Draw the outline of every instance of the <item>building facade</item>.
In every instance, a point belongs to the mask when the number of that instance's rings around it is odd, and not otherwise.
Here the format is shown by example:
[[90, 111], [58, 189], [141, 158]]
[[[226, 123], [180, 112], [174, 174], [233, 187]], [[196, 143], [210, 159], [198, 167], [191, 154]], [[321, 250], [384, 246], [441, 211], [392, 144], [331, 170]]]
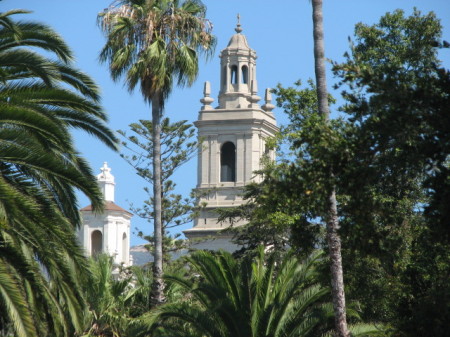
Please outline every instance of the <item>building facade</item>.
[[[202, 106], [198, 116], [198, 120], [194, 123], [198, 130], [199, 141], [202, 145], [198, 158], [198, 167], [197, 188], [201, 196], [198, 204], [204, 205], [195, 221], [193, 228], [184, 231], [185, 236], [195, 243], [195, 247], [201, 249], [216, 249], [220, 248], [231, 251], [238, 248], [230, 243], [230, 236], [219, 232], [228, 227], [229, 223], [218, 223], [216, 209], [240, 206], [244, 201], [241, 195], [245, 184], [260, 179], [253, 172], [261, 168], [261, 159], [265, 153], [273, 158], [274, 154], [266, 148], [267, 138], [274, 136], [278, 130], [273, 112], [274, 106], [271, 102], [271, 95], [270, 90], [266, 89], [265, 102], [261, 107], [259, 103], [261, 99], [258, 95], [256, 72], [256, 52], [250, 48], [246, 38], [242, 33], [242, 26], [238, 23], [235, 34], [231, 38], [227, 47], [220, 52], [220, 88], [217, 108], [210, 105], [215, 101], [211, 96], [210, 82], [206, 82], [204, 88], [204, 96], [201, 100]], [[243, 225], [243, 221], [233, 224], [237, 226]]]
[[118, 265], [131, 266], [133, 262], [130, 253], [130, 225], [132, 214], [114, 203], [115, 186], [115, 180], [106, 162], [105, 162], [97, 178], [99, 186], [103, 194], [105, 202], [105, 208], [103, 213], [99, 214], [93, 212], [92, 205], [82, 208], [80, 211], [82, 215], [83, 224], [78, 233], [79, 240], [88, 256], [93, 256], [99, 253], [105, 253], [113, 257], [114, 264]]

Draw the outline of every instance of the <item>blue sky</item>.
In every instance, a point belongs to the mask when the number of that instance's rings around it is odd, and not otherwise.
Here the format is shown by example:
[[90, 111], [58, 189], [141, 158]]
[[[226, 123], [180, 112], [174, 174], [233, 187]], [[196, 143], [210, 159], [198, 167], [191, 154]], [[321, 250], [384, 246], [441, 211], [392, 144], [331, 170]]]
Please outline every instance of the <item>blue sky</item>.
[[[191, 88], [175, 89], [166, 104], [166, 115], [173, 120], [185, 119], [191, 122], [196, 120], [201, 105], [199, 101], [202, 95], [204, 81], [211, 81], [212, 97], [217, 100], [219, 77], [219, 52], [227, 45], [236, 25], [236, 14], [240, 14], [242, 27], [250, 46], [258, 52], [257, 73], [259, 96], [263, 97], [265, 88], [273, 88], [278, 82], [286, 86], [291, 85], [298, 79], [306, 80], [314, 77], [311, 5], [309, 0], [280, 0], [276, 2], [267, 0], [203, 0], [208, 8], [207, 17], [212, 21], [218, 41], [215, 55], [209, 62], [201, 61], [198, 80]], [[98, 54], [105, 41], [96, 23], [96, 15], [110, 4], [112, 0], [2, 0], [0, 4], [0, 11], [18, 8], [32, 10], [32, 14], [26, 15], [24, 19], [45, 22], [61, 34], [74, 52], [76, 59], [76, 66], [93, 77], [102, 90], [102, 103], [109, 116], [109, 125], [114, 130], [127, 130], [130, 123], [150, 118], [150, 107], [144, 103], [140, 93], [129, 94], [121, 83], [112, 83], [106, 66], [98, 63]], [[327, 58], [338, 61], [342, 59], [343, 53], [348, 50], [348, 37], [353, 35], [354, 25], [358, 22], [373, 24], [385, 13], [400, 8], [409, 14], [415, 6], [424, 13], [434, 11], [444, 27], [443, 38], [450, 42], [450, 0], [324, 0], [325, 49]], [[90, 163], [95, 173], [99, 173], [103, 162], [107, 161], [116, 179], [116, 203], [126, 209], [131, 202], [137, 206], [141, 205], [146, 196], [143, 190], [145, 183], [119, 155], [106, 148], [98, 141], [85, 134], [75, 133], [77, 147]], [[196, 160], [194, 159], [176, 172], [174, 179], [177, 184], [179, 193], [187, 194], [196, 184]], [[151, 233], [151, 226], [144, 220], [134, 217], [131, 225], [147, 233]], [[440, 56], [447, 68], [450, 68], [450, 50], [444, 50]], [[286, 121], [281, 111], [276, 109], [275, 114], [280, 125]], [[80, 194], [80, 207], [85, 206], [90, 202]], [[330, 90], [335, 80], [329, 71], [328, 82]], [[131, 245], [142, 243], [134, 234], [131, 239]], [[190, 223], [179, 230], [190, 228]]]

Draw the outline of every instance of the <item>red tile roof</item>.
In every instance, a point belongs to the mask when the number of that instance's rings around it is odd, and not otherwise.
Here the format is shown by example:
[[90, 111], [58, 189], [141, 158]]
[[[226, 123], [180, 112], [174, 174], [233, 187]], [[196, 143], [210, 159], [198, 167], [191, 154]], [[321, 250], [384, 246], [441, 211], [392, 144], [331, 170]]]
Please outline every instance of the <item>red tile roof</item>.
[[[114, 202], [110, 201], [105, 201], [105, 211], [115, 211], [124, 212], [129, 214], [131, 215], [133, 214], [128, 211], [115, 204]], [[89, 205], [85, 207], [81, 209], [79, 210], [81, 211], [92, 211], [92, 205]]]

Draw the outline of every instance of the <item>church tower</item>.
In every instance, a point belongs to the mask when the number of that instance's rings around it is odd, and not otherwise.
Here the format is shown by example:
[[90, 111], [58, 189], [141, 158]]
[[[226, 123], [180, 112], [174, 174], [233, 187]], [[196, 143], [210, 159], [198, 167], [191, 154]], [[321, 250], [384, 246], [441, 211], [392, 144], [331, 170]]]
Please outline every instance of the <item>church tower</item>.
[[[274, 154], [266, 149], [266, 142], [268, 138], [274, 136], [278, 130], [273, 112], [274, 106], [271, 102], [271, 94], [268, 88], [265, 94], [265, 104], [260, 106], [257, 86], [256, 69], [256, 52], [250, 48], [246, 38], [242, 33], [242, 29], [238, 19], [238, 23], [235, 29], [236, 33], [231, 38], [226, 48], [220, 52], [220, 89], [217, 108], [212, 108], [211, 103], [215, 100], [210, 97], [211, 93], [210, 83], [206, 82], [204, 88], [204, 97], [200, 100], [203, 105], [199, 113], [198, 120], [194, 123], [198, 130], [198, 136], [202, 146], [198, 156], [198, 167], [197, 188], [201, 195], [199, 205], [205, 205], [194, 222], [194, 227], [183, 232], [187, 238], [191, 239], [214, 237], [212, 241], [196, 244], [195, 248], [233, 250], [238, 248], [229, 243], [230, 237], [219, 232], [230, 225], [225, 223], [218, 223], [215, 209], [239, 206], [244, 202], [241, 195], [243, 190], [243, 186], [258, 179], [253, 172], [261, 168], [260, 163], [263, 154], [267, 154], [273, 158]], [[241, 222], [233, 224], [237, 226], [244, 224]]]
[[92, 256], [98, 253], [105, 253], [113, 257], [113, 260], [116, 265], [124, 264], [124, 266], [128, 266], [132, 265], [132, 258], [130, 254], [130, 222], [132, 214], [114, 203], [115, 184], [114, 177], [111, 173], [111, 170], [105, 162], [97, 179], [105, 201], [105, 208], [103, 213], [99, 214], [94, 213], [92, 209], [92, 205], [82, 208], [80, 211], [82, 215], [83, 224], [78, 233], [79, 239], [88, 256]]

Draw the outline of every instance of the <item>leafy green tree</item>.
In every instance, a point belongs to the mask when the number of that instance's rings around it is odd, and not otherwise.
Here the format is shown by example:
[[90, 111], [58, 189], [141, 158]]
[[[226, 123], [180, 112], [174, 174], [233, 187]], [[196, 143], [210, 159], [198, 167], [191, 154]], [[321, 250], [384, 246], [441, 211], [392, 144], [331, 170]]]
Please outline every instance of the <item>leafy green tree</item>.
[[11, 16], [28, 13], [22, 10], [14, 10], [0, 14], [0, 226], [0, 307], [2, 331], [13, 331], [15, 336], [66, 335], [74, 328], [80, 330], [84, 303], [80, 285], [86, 273], [86, 263], [82, 252], [77, 243], [74, 232], [80, 221], [74, 188], [81, 190], [90, 198], [95, 210], [102, 210], [102, 197], [90, 168], [74, 147], [70, 132], [72, 128], [84, 130], [115, 150], [117, 139], [105, 125], [106, 116], [99, 104], [98, 89], [90, 78], [73, 67], [71, 51], [58, 34], [46, 25], [27, 21], [15, 21]]
[[[170, 179], [175, 171], [192, 158], [198, 149], [198, 143], [194, 140], [195, 130], [193, 126], [186, 121], [170, 122], [169, 118], [163, 118], [161, 125], [161, 152], [162, 172], [161, 176], [163, 189], [162, 195], [163, 254], [165, 263], [170, 260], [170, 252], [178, 250], [184, 247], [184, 240], [178, 239], [179, 235], [171, 236], [167, 233], [168, 229], [184, 224], [191, 221], [196, 209], [194, 196], [185, 198], [174, 192], [176, 184]], [[153, 172], [152, 167], [153, 155], [152, 122], [142, 120], [138, 123], [130, 124], [131, 134], [124, 131], [119, 131], [120, 135], [125, 139], [122, 144], [126, 150], [121, 155], [149, 185], [153, 183]], [[150, 188], [144, 188], [149, 197], [141, 208], [131, 205], [132, 212], [151, 223], [154, 218], [154, 199]], [[140, 237], [153, 244], [155, 237], [138, 232]], [[153, 253], [155, 247], [151, 244], [146, 246]]]
[[[192, 279], [167, 275], [167, 279], [178, 284], [186, 291], [186, 295], [181, 301], [160, 306], [143, 318], [149, 326], [148, 331], [144, 329], [140, 335], [173, 336], [317, 336], [327, 332], [332, 325], [333, 317], [332, 304], [328, 302], [330, 291], [318, 283], [319, 267], [323, 258], [321, 252], [316, 252], [302, 263], [289, 254], [280, 263], [273, 255], [267, 260], [263, 248], [259, 247], [257, 257], [240, 260], [234, 259], [231, 254], [225, 252], [213, 253], [202, 251], [195, 252], [187, 260], [194, 274]], [[368, 326], [358, 326], [367, 333], [380, 331]]]
[[359, 173], [348, 181], [353, 187], [353, 198], [347, 203], [348, 213], [355, 216], [347, 217], [349, 226], [343, 224], [343, 229], [347, 228], [349, 237], [360, 237], [359, 242], [353, 241], [353, 247], [359, 251], [376, 256], [388, 279], [398, 283], [397, 291], [389, 306], [396, 329], [406, 336], [445, 336], [448, 332], [444, 322], [449, 314], [449, 289], [447, 280], [450, 275], [448, 213], [449, 189], [448, 181], [450, 174], [448, 165], [450, 124], [448, 111], [450, 75], [448, 71], [442, 67], [438, 58], [439, 47], [448, 47], [448, 43], [441, 41], [441, 25], [433, 13], [423, 15], [417, 10], [407, 18], [402, 11], [398, 10], [382, 17], [378, 24], [370, 26], [358, 23], [355, 30], [355, 39], [344, 63], [334, 65], [334, 71], [341, 79], [347, 104], [344, 109], [352, 123], [357, 126], [356, 144]]
[[[326, 196], [323, 186], [328, 179], [323, 164], [334, 160], [337, 170], [337, 162], [341, 160], [337, 155], [342, 148], [337, 148], [338, 144], [323, 137], [329, 137], [320, 124], [324, 121], [318, 113], [317, 91], [313, 81], [309, 79], [307, 87], [302, 87], [301, 81], [297, 81], [294, 87], [285, 88], [279, 84], [273, 91], [277, 96], [277, 104], [288, 116], [290, 123], [282, 127], [274, 142], [279, 154], [276, 163], [264, 160], [263, 168], [259, 173], [263, 178], [261, 183], [245, 185], [243, 198], [248, 201], [243, 205], [229, 210], [221, 210], [221, 220], [228, 219], [232, 223], [237, 218], [246, 219], [247, 225], [230, 229], [235, 235], [235, 241], [243, 246], [242, 251], [255, 249], [258, 245], [273, 246], [275, 250], [284, 250], [289, 246], [296, 250], [297, 254], [306, 256], [316, 247], [325, 245], [324, 227], [322, 217], [326, 210]], [[341, 121], [332, 120], [333, 128], [339, 128]], [[342, 129], [340, 134], [336, 132], [334, 137], [342, 138]], [[335, 103], [334, 99], [329, 95], [329, 104]]]
[[[334, 72], [342, 78], [341, 85], [348, 85], [349, 90], [342, 92], [348, 103], [343, 110], [350, 115], [351, 121], [359, 126], [362, 143], [368, 149], [360, 160], [372, 165], [368, 167], [368, 174], [377, 174], [370, 181], [371, 186], [380, 181], [385, 186], [383, 192], [388, 196], [400, 198], [404, 196], [413, 198], [413, 203], [410, 208], [422, 203], [425, 215], [440, 214], [445, 218], [445, 211], [435, 207], [435, 200], [441, 198], [439, 187], [431, 188], [436, 180], [442, 181], [448, 174], [448, 119], [444, 105], [448, 99], [448, 72], [441, 68], [437, 53], [441, 35], [441, 25], [432, 13], [422, 16], [419, 11], [415, 11], [412, 16], [406, 18], [401, 10], [381, 17], [379, 24], [371, 26], [357, 24], [355, 32], [356, 40], [345, 64], [334, 64]], [[445, 229], [438, 234], [446, 237]], [[428, 199], [423, 199], [425, 190]]]
[[180, 86], [193, 84], [198, 72], [198, 55], [204, 53], [210, 55], [214, 50], [215, 38], [211, 33], [212, 25], [205, 17], [206, 9], [200, 0], [119, 0], [99, 15], [100, 24], [107, 37], [107, 41], [100, 54], [100, 61], [108, 63], [113, 80], [118, 80], [124, 76], [128, 89], [132, 92], [139, 83], [143, 98], [152, 105], [153, 167], [154, 231], [155, 260], [153, 265], [154, 273], [154, 282], [152, 302], [156, 305], [164, 302], [164, 285], [162, 277], [163, 267], [162, 240], [162, 184], [160, 139], [161, 131], [161, 119], [164, 109], [164, 104], [172, 89], [174, 80]]
[[[337, 197], [342, 224], [341, 235], [346, 248], [342, 252], [344, 259], [345, 280], [350, 283], [347, 289], [350, 301], [357, 300], [362, 310], [361, 314], [364, 321], [390, 322], [392, 318], [392, 309], [390, 305], [398, 291], [398, 281], [379, 261], [392, 261], [393, 256], [400, 257], [408, 252], [404, 250], [409, 241], [405, 239], [411, 235], [406, 226], [397, 231], [390, 230], [384, 232], [383, 242], [379, 242], [383, 250], [377, 249], [378, 255], [366, 255], [377, 248], [373, 242], [376, 238], [362, 232], [368, 209], [351, 207], [355, 205], [353, 198], [359, 201], [361, 185], [357, 188], [348, 183], [358, 175], [359, 164], [355, 160], [355, 129], [352, 124], [341, 119], [331, 119], [328, 126], [324, 128], [323, 120], [318, 112], [316, 89], [311, 80], [306, 88], [298, 81], [295, 86], [285, 88], [280, 85], [274, 90], [277, 96], [277, 104], [288, 116], [290, 123], [280, 131], [279, 145], [290, 150], [279, 158], [279, 163], [266, 166], [262, 172], [264, 178], [261, 183], [246, 186], [244, 196], [248, 202], [227, 216], [240, 216], [248, 220], [248, 224], [237, 230], [236, 239], [249, 250], [259, 242], [272, 245], [278, 250], [288, 244], [299, 254], [305, 254], [316, 246], [326, 246], [322, 217], [327, 209], [327, 195], [323, 185], [329, 181], [324, 163], [332, 163], [340, 178], [336, 183]], [[328, 282], [330, 274], [324, 273], [324, 282]], [[329, 104], [335, 100], [329, 96]], [[366, 251], [360, 252], [363, 247], [367, 247]], [[398, 238], [402, 237], [401, 246]], [[388, 248], [394, 250], [388, 253]]]

